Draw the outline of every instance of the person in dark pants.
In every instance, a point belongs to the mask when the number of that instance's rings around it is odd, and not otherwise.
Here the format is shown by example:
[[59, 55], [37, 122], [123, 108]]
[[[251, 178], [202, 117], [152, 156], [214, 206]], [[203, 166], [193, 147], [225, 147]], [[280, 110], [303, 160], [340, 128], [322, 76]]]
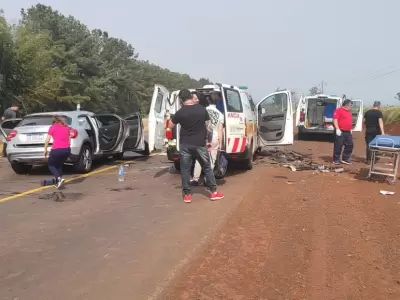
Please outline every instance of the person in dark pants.
[[371, 152], [369, 149], [369, 145], [372, 140], [378, 135], [383, 135], [386, 133], [384, 132], [383, 115], [380, 109], [381, 103], [378, 101], [374, 101], [373, 108], [365, 112], [364, 117], [365, 131], [366, 153], [366, 162], [370, 164], [371, 158]]
[[179, 96], [183, 103], [183, 107], [176, 112], [168, 126], [172, 129], [175, 125], [180, 124], [180, 160], [182, 187], [184, 202], [191, 203], [191, 186], [190, 182], [192, 165], [195, 160], [199, 161], [205, 175], [207, 185], [210, 191], [210, 200], [216, 200], [223, 199], [224, 195], [217, 191], [217, 185], [214, 173], [211, 167], [210, 156], [211, 147], [213, 136], [213, 129], [208, 112], [205, 107], [195, 102], [189, 90], [185, 89], [180, 91]]
[[54, 117], [53, 125], [49, 129], [47, 137], [45, 143], [44, 156], [47, 157], [48, 153], [48, 145], [52, 137], [53, 141], [52, 148], [48, 160], [48, 165], [49, 169], [54, 176], [56, 181], [56, 187], [61, 188], [65, 181], [62, 177], [62, 169], [63, 165], [71, 153], [70, 144], [70, 130], [71, 130], [63, 118], [59, 116]]
[[333, 158], [333, 162], [335, 165], [346, 164], [351, 164], [350, 158], [353, 150], [352, 126], [352, 114], [351, 110], [352, 104], [351, 100], [345, 99], [341, 107], [335, 110], [333, 117], [334, 121], [335, 133], [336, 134], [334, 144]]

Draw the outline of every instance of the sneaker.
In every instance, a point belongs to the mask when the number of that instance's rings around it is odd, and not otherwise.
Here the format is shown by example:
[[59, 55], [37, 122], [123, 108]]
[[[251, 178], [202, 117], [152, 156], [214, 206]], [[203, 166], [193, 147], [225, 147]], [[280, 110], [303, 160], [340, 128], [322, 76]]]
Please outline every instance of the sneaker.
[[347, 160], [341, 160], [341, 163], [349, 165], [351, 165], [351, 162]]
[[199, 184], [198, 180], [194, 180], [194, 179], [190, 181], [190, 184], [193, 186], [198, 186]]
[[56, 185], [56, 188], [61, 189], [59, 188], [63, 187], [64, 183], [65, 183], [65, 179], [61, 178], [58, 178]]
[[210, 192], [210, 200], [214, 201], [216, 200], [220, 200], [224, 198], [224, 195], [222, 193], [215, 191], [217, 192]]
[[190, 194], [186, 194], [183, 199], [185, 203], [191, 203], [191, 195]]
[[334, 160], [333, 165], [339, 165], [342, 164], [338, 161], [335, 161]]

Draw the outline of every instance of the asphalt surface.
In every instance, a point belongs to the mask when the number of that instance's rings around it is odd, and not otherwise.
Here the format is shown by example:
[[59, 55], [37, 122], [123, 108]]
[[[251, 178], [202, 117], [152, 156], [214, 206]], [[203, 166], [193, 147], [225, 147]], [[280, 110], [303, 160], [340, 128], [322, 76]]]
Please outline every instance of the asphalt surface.
[[[28, 176], [14, 175], [4, 160], [0, 164], [0, 300], [75, 299], [117, 300], [122, 299], [223, 299], [274, 299], [334, 300], [353, 299], [400, 300], [400, 241], [398, 217], [400, 213], [399, 184], [389, 185], [381, 178], [366, 179], [368, 165], [363, 164], [364, 142], [361, 134], [355, 134], [354, 165], [344, 167], [344, 173], [307, 171], [296, 171], [266, 162], [265, 158], [260, 158], [252, 171], [231, 173], [220, 186], [227, 198], [217, 202], [210, 202], [203, 187], [196, 187], [192, 204], [184, 204], [181, 199], [180, 178], [163, 155], [150, 157], [149, 159], [126, 157], [126, 161], [134, 160], [126, 170], [126, 182], [117, 182], [115, 162], [107, 162], [97, 165], [95, 173], [83, 178], [69, 173], [68, 179], [77, 178], [67, 184], [65, 190], [58, 192], [53, 188], [38, 189], [39, 181], [50, 176], [46, 169], [41, 169]], [[321, 164], [330, 165], [332, 146], [330, 142], [316, 139], [311, 141], [295, 141], [294, 150]], [[396, 195], [382, 196], [380, 190], [395, 191]]]
[[[96, 174], [70, 182], [61, 192], [52, 187], [27, 194], [22, 193], [39, 187], [40, 179], [51, 178], [46, 168], [35, 170], [32, 175], [26, 176], [15, 175], [3, 158], [0, 164], [0, 200], [15, 197], [0, 204], [0, 299], [11, 300], [62, 299], [155, 299], [179, 270], [198, 249], [224, 218], [243, 198], [245, 189], [237, 190], [234, 186], [238, 186], [244, 174], [233, 174], [221, 188], [226, 194], [226, 199], [216, 202], [210, 202], [204, 187], [196, 187], [192, 204], [184, 204], [181, 197], [180, 177], [167, 161], [166, 156], [152, 156], [147, 160], [136, 158], [126, 170], [126, 182], [117, 182], [117, 170], [109, 167], [113, 162], [98, 165]], [[66, 177], [71, 178], [77, 175], [67, 173]], [[104, 167], [108, 171], [101, 172]]]

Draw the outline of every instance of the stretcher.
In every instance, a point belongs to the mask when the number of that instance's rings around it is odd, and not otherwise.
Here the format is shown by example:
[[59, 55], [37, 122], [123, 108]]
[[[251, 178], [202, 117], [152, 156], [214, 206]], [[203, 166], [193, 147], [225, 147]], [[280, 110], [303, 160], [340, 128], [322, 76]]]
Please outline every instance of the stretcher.
[[[369, 172], [368, 177], [369, 179], [373, 174], [391, 177], [393, 178], [391, 183], [395, 183], [397, 176], [400, 154], [400, 136], [396, 136], [378, 135], [368, 145], [371, 152], [371, 159]], [[388, 167], [377, 166], [377, 161], [382, 162], [386, 161], [385, 166], [392, 166]]]

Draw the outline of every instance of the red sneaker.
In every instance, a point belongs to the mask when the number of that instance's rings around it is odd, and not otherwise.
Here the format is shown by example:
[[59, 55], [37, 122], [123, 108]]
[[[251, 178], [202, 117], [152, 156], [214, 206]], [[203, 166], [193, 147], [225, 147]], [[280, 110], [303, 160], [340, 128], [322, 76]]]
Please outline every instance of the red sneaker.
[[185, 203], [191, 203], [191, 195], [190, 194], [186, 194], [183, 199]]
[[210, 195], [210, 200], [214, 201], [216, 200], [220, 200], [224, 198], [224, 196], [221, 192], [217, 192], [217, 191], [215, 192], [211, 192]]

